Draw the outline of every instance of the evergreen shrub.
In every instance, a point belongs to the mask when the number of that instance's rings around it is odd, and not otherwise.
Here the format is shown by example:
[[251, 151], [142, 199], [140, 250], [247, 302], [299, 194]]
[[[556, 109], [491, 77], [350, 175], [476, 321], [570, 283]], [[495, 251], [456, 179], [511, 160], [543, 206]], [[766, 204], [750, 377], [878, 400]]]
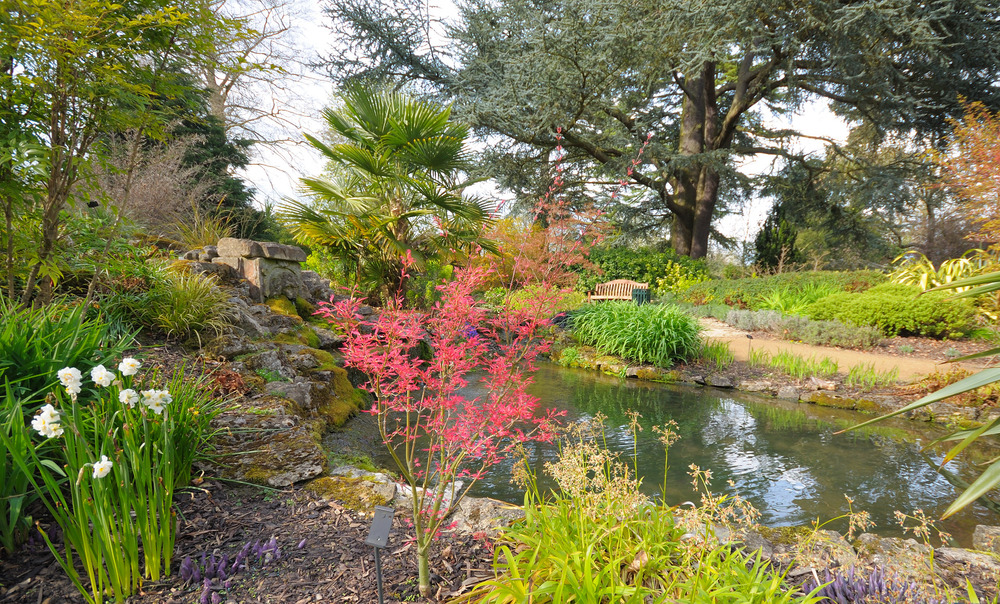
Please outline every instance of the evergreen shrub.
[[758, 310], [775, 294], [788, 295], [796, 295], [812, 290], [832, 289], [843, 292], [862, 292], [885, 282], [887, 277], [878, 271], [804, 271], [734, 279], [712, 280], [693, 285], [679, 296], [682, 300], [701, 305], [711, 303], [719, 303], [742, 309]]
[[862, 293], [854, 294], [842, 293], [829, 296], [818, 301], [808, 308], [807, 315], [814, 320], [835, 320], [861, 326], [871, 326], [877, 328], [886, 336], [921, 336], [937, 338], [960, 338], [974, 329], [974, 308], [967, 299], [947, 299], [953, 294], [946, 292], [929, 292], [921, 295], [919, 287], [900, 284], [884, 284]]

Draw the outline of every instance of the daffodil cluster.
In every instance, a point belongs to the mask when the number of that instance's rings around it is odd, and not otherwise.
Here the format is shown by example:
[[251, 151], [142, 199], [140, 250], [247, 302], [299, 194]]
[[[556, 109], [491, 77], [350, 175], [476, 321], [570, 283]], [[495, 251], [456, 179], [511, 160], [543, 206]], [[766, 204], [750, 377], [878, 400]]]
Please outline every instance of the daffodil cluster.
[[50, 404], [46, 404], [41, 409], [38, 415], [33, 418], [31, 425], [33, 429], [46, 438], [53, 438], [63, 435], [63, 429], [60, 423], [60, 413]]
[[163, 413], [166, 406], [173, 400], [167, 389], [159, 390], [152, 389], [142, 391], [141, 403], [158, 415]]

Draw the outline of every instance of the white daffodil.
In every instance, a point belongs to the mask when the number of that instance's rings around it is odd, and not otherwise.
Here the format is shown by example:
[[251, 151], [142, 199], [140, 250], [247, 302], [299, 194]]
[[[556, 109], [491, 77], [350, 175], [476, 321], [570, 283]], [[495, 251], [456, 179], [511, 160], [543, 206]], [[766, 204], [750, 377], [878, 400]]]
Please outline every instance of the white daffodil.
[[136, 359], [131, 357], [126, 357], [119, 363], [118, 369], [123, 376], [131, 376], [136, 374], [141, 366], [141, 362]]
[[142, 404], [158, 415], [163, 413], [165, 406], [172, 402], [172, 398], [167, 390], [159, 390], [151, 389], [142, 391]]
[[31, 425], [33, 429], [46, 438], [51, 438], [59, 436], [63, 434], [63, 430], [60, 424], [60, 413], [50, 404], [46, 404], [32, 420]]
[[91, 370], [91, 378], [94, 383], [102, 387], [106, 387], [111, 384], [115, 377], [113, 373], [109, 371], [102, 365], [98, 365]]
[[139, 394], [133, 389], [125, 389], [120, 392], [119, 399], [121, 403], [127, 405], [131, 408], [134, 408], [136, 404], [138, 404], [140, 400]]
[[73, 396], [81, 392], [82, 376], [79, 369], [72, 367], [65, 367], [57, 372], [59, 379], [63, 386], [65, 386], [67, 393]]
[[93, 470], [93, 478], [98, 479], [105, 477], [110, 473], [113, 463], [108, 459], [106, 455], [102, 455], [100, 461], [92, 464]]

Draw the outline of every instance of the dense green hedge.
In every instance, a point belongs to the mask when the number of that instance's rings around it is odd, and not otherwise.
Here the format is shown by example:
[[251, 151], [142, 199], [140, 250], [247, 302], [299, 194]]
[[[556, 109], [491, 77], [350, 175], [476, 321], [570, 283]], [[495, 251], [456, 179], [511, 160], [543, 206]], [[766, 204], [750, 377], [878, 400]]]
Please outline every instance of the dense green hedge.
[[876, 271], [809, 271], [784, 273], [776, 275], [729, 280], [712, 280], [694, 285], [679, 296], [683, 300], [697, 304], [719, 303], [742, 309], [758, 310], [769, 297], [779, 292], [800, 293], [812, 288], [833, 288], [845, 292], [861, 292], [886, 281], [886, 276]]
[[652, 248], [599, 248], [591, 251], [588, 258], [603, 272], [589, 271], [582, 274], [577, 287], [581, 290], [592, 290], [596, 284], [616, 279], [629, 279], [650, 284], [650, 288], [657, 294], [682, 292], [692, 285], [708, 279], [708, 272], [704, 262], [679, 255], [671, 250], [659, 251]]
[[639, 306], [630, 302], [612, 302], [586, 305], [573, 312], [570, 324], [574, 336], [583, 343], [595, 346], [601, 354], [612, 354], [642, 363], [650, 363], [663, 367], [669, 367], [676, 361], [692, 358], [700, 352], [699, 324], [696, 320], [675, 305], [648, 304]]
[[899, 284], [883, 284], [862, 293], [844, 293], [828, 296], [811, 305], [805, 313], [814, 320], [835, 320], [858, 325], [876, 326], [885, 336], [914, 335], [941, 338], [956, 338], [964, 336], [974, 327], [974, 308], [967, 299], [947, 300], [952, 294], [945, 292], [933, 292], [921, 294], [919, 287]]

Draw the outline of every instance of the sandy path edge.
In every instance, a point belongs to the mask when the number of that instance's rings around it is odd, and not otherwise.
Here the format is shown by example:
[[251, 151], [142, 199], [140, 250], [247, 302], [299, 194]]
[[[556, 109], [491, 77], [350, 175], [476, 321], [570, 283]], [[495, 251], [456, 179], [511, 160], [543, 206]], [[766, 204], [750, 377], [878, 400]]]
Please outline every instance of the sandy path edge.
[[840, 348], [817, 346], [792, 341], [775, 339], [755, 333], [752, 340], [748, 338], [749, 332], [743, 331], [711, 318], [703, 318], [698, 320], [702, 327], [702, 336], [706, 341], [724, 342], [728, 344], [737, 361], [748, 362], [751, 350], [759, 351], [764, 350], [773, 355], [784, 350], [803, 357], [821, 359], [826, 357], [837, 362], [839, 373], [846, 375], [851, 368], [860, 364], [873, 365], [876, 370], [883, 372], [890, 371], [895, 367], [898, 371], [898, 381], [906, 383], [916, 381], [925, 376], [938, 371], [947, 372], [959, 367], [972, 371], [982, 370], [985, 366], [972, 363], [942, 363], [927, 359], [903, 357]]

